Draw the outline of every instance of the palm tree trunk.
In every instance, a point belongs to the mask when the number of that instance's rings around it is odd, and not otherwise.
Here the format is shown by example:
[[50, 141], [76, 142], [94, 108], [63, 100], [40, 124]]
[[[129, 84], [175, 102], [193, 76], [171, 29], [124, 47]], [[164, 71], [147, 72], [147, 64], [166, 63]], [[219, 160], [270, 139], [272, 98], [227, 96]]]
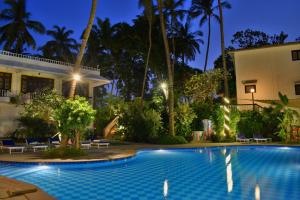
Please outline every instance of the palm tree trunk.
[[160, 19], [161, 28], [163, 39], [165, 49], [167, 68], [168, 66], [168, 80], [169, 84], [168, 85], [168, 93], [169, 113], [169, 134], [171, 135], [175, 135], [174, 120], [174, 102], [173, 83], [173, 76], [171, 63], [170, 58], [170, 51], [167, 37], [166, 32], [165, 23], [163, 14], [162, 9], [163, 5], [162, 0], [157, 0], [159, 13]]
[[148, 29], [149, 31], [148, 36], [149, 42], [149, 46], [147, 56], [145, 68], [143, 83], [142, 87], [141, 96], [141, 103], [143, 106], [143, 101], [145, 90], [144, 92], [145, 88], [147, 77], [148, 68], [150, 57], [152, 45], [152, 21], [149, 17], [149, 19], [148, 23], [149, 22], [148, 26], [149, 25]]
[[220, 24], [221, 40], [222, 59], [223, 66], [224, 70], [224, 95], [225, 97], [229, 97], [229, 92], [227, 76], [227, 70], [225, 54], [225, 49], [224, 32], [224, 27], [223, 14], [222, 9], [221, 0], [218, 0], [218, 4], [220, 17]]
[[[79, 53], [77, 56], [75, 64], [73, 71], [74, 75], [75, 73], [79, 74], [80, 72], [81, 67], [81, 63], [87, 43], [89, 37], [93, 24], [96, 12], [96, 10], [97, 0], [92, 0], [92, 5], [90, 13], [90, 15], [86, 29], [85, 29], [81, 45]], [[77, 81], [74, 79], [73, 79], [70, 90], [69, 97], [69, 98], [73, 98], [75, 94], [76, 84], [77, 86]], [[75, 138], [76, 148], [80, 149], [80, 132], [77, 132]]]
[[[80, 48], [80, 50], [77, 56], [75, 64], [73, 71], [73, 73], [80, 73], [81, 65], [81, 63], [87, 43], [89, 37], [93, 24], [96, 12], [96, 10], [97, 0], [92, 0], [92, 6], [91, 8], [89, 20], [83, 36], [82, 42]], [[73, 80], [71, 86], [69, 96], [69, 98], [73, 98], [75, 94], [76, 84], [77, 86], [77, 81], [75, 80]]]
[[205, 60], [204, 73], [207, 69], [208, 58], [210, 46], [211, 28], [211, 18], [209, 14], [208, 19], [208, 35], [207, 44], [206, 55]]
[[175, 40], [173, 36], [172, 39], [172, 49], [173, 53], [172, 68], [172, 74], [174, 74], [174, 71], [176, 59], [176, 53]]

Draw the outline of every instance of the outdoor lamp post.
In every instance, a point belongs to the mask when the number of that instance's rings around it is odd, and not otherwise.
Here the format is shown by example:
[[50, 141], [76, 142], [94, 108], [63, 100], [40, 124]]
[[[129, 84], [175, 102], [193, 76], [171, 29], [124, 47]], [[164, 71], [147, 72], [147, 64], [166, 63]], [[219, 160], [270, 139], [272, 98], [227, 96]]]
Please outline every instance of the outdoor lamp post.
[[253, 88], [251, 88], [250, 91], [252, 95], [252, 100], [253, 110], [253, 112], [255, 108], [254, 107], [254, 95], [255, 89]]
[[82, 80], [81, 79], [81, 75], [76, 73], [74, 74], [73, 75], [73, 80], [78, 81]]

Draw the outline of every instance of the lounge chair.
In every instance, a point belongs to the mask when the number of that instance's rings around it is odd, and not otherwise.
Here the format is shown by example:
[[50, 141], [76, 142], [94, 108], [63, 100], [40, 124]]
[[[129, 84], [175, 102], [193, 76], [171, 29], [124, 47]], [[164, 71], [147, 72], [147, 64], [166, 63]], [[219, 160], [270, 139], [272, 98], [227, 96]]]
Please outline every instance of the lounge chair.
[[5, 139], [1, 141], [2, 145], [1, 146], [1, 152], [4, 149], [8, 149], [10, 154], [14, 153], [12, 152], [19, 153], [23, 153], [25, 148], [25, 146], [17, 146], [13, 140], [11, 139]]
[[49, 145], [52, 145], [57, 148], [58, 147], [60, 147], [60, 142], [59, 137], [50, 137], [49, 139], [48, 137]]
[[253, 139], [251, 138], [246, 138], [244, 134], [241, 133], [236, 136], [236, 141], [239, 142], [248, 142], [248, 143]]
[[90, 149], [92, 147], [92, 143], [89, 141], [82, 141], [81, 144], [81, 148], [84, 149]]
[[48, 144], [47, 146], [44, 142], [43, 144], [40, 139], [32, 138], [28, 139], [27, 137], [26, 142], [27, 146], [28, 146], [33, 149], [33, 152], [35, 152], [40, 149], [46, 151], [48, 148]]
[[97, 139], [99, 140], [94, 140], [92, 141], [92, 145], [98, 146], [97, 147], [99, 150], [100, 146], [106, 146], [108, 149], [108, 147], [110, 144], [110, 143], [104, 140], [101, 140]]
[[272, 138], [264, 138], [262, 135], [258, 134], [254, 134], [253, 136], [253, 140], [257, 142], [255, 143], [264, 142], [268, 142], [268, 141], [272, 142]]

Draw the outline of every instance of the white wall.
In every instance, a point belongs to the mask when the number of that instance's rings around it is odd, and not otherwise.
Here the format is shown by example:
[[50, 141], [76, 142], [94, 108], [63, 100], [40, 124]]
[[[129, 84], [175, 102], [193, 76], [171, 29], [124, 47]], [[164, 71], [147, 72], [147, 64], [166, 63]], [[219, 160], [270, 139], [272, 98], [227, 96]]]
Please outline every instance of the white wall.
[[296, 95], [294, 86], [296, 81], [300, 81], [300, 61], [292, 61], [291, 50], [300, 50], [300, 44], [293, 44], [291, 45], [287, 45], [275, 47], [263, 48], [248, 50], [235, 51], [234, 56], [236, 72], [237, 100], [239, 104], [252, 103], [251, 94], [245, 94], [245, 85], [241, 82], [244, 80], [257, 80], [256, 87], [256, 92], [254, 95], [254, 99], [265, 100], [274, 100], [278, 99], [278, 93], [279, 91], [287, 95], [291, 99], [295, 99], [300, 98], [300, 95]]

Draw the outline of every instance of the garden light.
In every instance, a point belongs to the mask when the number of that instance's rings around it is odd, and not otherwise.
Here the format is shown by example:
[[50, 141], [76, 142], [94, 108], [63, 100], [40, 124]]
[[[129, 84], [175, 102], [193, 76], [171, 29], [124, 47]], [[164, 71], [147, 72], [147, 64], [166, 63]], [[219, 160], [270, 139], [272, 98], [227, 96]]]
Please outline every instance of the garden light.
[[223, 98], [225, 103], [228, 104], [230, 103], [230, 100], [227, 98], [225, 97]]
[[226, 124], [224, 124], [225, 129], [229, 131], [230, 129], [228, 125]]
[[228, 113], [231, 111], [225, 106], [224, 105], [224, 110]]
[[167, 100], [168, 96], [168, 87], [167, 83], [164, 82], [160, 84], [161, 89], [162, 89], [164, 94]]
[[82, 80], [81, 79], [81, 75], [76, 73], [74, 74], [73, 75], [73, 80], [78, 81]]
[[230, 121], [230, 119], [225, 113], [224, 118], [228, 121]]

